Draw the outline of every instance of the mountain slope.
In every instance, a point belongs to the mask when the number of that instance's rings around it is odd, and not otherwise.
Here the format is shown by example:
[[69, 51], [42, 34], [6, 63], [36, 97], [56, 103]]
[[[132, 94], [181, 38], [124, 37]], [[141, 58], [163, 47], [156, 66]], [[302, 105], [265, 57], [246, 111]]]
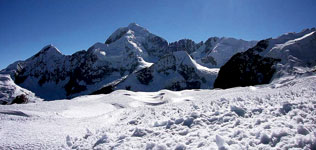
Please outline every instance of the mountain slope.
[[273, 39], [269, 39], [260, 41], [256, 46], [250, 49], [245, 52], [234, 55], [225, 65], [221, 67], [218, 77], [214, 83], [214, 87], [219, 88], [227, 88], [239, 86], [244, 86], [260, 84], [266, 84], [270, 82], [273, 77], [278, 78], [282, 76], [294, 74], [298, 75], [303, 73], [312, 71], [316, 64], [316, 37], [315, 28], [311, 28], [303, 31], [299, 33], [289, 33]]
[[210, 38], [204, 43], [193, 53], [191, 55], [198, 63], [204, 66], [211, 68], [219, 68], [223, 65], [235, 54], [239, 52], [243, 52], [252, 47], [256, 45], [257, 41], [247, 41], [239, 39], [231, 38], [224, 38], [226, 37], [221, 38], [215, 37], [211, 37], [213, 38]]
[[222, 37], [222, 38], [215, 37], [211, 37], [204, 42], [196, 43], [193, 41], [189, 39], [183, 39], [169, 44], [169, 50], [170, 52], [179, 51], [185, 51], [198, 63], [203, 66], [210, 68], [218, 68], [225, 64], [233, 55], [239, 52], [243, 52], [252, 47], [256, 45], [257, 41], [247, 41], [239, 39]]
[[145, 68], [139, 71], [135, 72], [130, 75], [124, 80], [116, 85], [116, 89], [126, 89], [134, 91], [157, 91], [162, 89], [177, 90], [189, 89], [212, 88], [213, 83], [217, 75], [218, 69], [210, 69], [199, 65], [189, 56], [187, 52], [183, 51], [178, 51], [162, 57], [159, 61], [148, 68]]

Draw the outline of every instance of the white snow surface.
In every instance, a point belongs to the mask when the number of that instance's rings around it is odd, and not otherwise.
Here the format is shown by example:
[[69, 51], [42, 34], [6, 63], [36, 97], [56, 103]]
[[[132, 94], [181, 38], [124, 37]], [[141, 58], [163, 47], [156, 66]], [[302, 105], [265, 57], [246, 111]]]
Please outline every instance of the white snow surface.
[[71, 100], [43, 101], [35, 103], [16, 105], [0, 105], [0, 149], [134, 149], [233, 149], [316, 149], [316, 73], [311, 75], [283, 77], [267, 85], [234, 88], [225, 90], [188, 90], [176, 92], [165, 90], [154, 92], [135, 92], [119, 90], [107, 95], [95, 95], [78, 97]]

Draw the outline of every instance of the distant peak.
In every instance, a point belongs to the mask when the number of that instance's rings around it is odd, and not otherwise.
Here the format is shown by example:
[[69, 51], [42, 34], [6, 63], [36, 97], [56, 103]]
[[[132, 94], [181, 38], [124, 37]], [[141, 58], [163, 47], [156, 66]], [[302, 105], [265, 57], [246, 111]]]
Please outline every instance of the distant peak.
[[48, 45], [43, 48], [42, 49], [40, 52], [46, 52], [47, 54], [47, 52], [51, 53], [54, 52], [55, 53], [56, 52], [61, 54], [61, 53], [56, 47], [51, 44]]
[[56, 48], [51, 44], [45, 46], [39, 51], [44, 51], [42, 52], [46, 51], [51, 48]]
[[41, 55], [62, 55], [62, 54], [56, 47], [51, 44], [44, 46], [38, 53], [33, 56], [33, 57], [37, 57]]
[[128, 26], [128, 28], [133, 27], [141, 27], [139, 25], [134, 22], [132, 24], [131, 22]]

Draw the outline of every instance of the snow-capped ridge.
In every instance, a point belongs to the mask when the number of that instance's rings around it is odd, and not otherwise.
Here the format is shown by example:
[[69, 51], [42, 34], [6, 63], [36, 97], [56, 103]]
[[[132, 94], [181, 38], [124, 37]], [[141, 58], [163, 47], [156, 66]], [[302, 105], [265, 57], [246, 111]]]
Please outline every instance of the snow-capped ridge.
[[127, 28], [135, 32], [149, 32], [147, 29], [135, 23], [130, 23]]
[[122, 27], [118, 29], [109, 36], [109, 37], [105, 42], [105, 44], [110, 44], [121, 38], [126, 32], [127, 34], [128, 28], [126, 27]]
[[274, 80], [279, 78], [283, 76], [294, 75], [301, 75], [310, 72], [311, 68], [316, 65], [316, 39], [315, 28], [310, 29], [306, 29], [301, 32], [297, 33], [287, 33], [280, 36], [276, 38], [272, 38], [260, 41], [257, 45], [251, 48], [244, 52], [234, 55], [225, 65], [221, 67], [219, 74], [215, 82], [214, 87], [219, 88], [229, 88], [239, 86], [245, 86], [263, 84], [267, 84]]
[[274, 47], [274, 45], [279, 44], [283, 44], [288, 41], [291, 40], [296, 39], [314, 31], [316, 31], [316, 28], [306, 28], [308, 29], [304, 29], [300, 32], [291, 32], [283, 34], [282, 35], [275, 38], [273, 38], [270, 40], [269, 41], [269, 45], [267, 49], [270, 49]]
[[197, 50], [192, 53], [191, 56], [195, 59], [197, 63], [203, 66], [211, 68], [216, 68], [220, 67], [226, 63], [233, 55], [239, 52], [243, 52], [252, 47], [258, 42], [256, 41], [246, 41], [241, 39], [237, 39], [229, 37], [210, 37], [200, 46], [199, 46]]

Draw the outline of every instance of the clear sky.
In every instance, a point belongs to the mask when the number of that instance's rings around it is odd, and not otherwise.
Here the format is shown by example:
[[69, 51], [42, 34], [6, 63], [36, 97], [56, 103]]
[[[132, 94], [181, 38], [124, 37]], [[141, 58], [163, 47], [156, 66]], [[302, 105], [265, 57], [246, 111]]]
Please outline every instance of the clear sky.
[[209, 37], [214, 36], [222, 36], [239, 38], [247, 40], [259, 40], [271, 37], [275, 37], [283, 33], [290, 32], [298, 32], [305, 28], [316, 27], [316, 0], [101, 0], [0, 0], [0, 70], [17, 60], [23, 60], [32, 56], [47, 44], [52, 44], [58, 48], [63, 54], [71, 54], [79, 50], [87, 49], [96, 42], [104, 42], [110, 34], [120, 27], [126, 26], [133, 21], [146, 28], [153, 33], [162, 37], [171, 42], [184, 38], [190, 38], [197, 42], [204, 41]]

